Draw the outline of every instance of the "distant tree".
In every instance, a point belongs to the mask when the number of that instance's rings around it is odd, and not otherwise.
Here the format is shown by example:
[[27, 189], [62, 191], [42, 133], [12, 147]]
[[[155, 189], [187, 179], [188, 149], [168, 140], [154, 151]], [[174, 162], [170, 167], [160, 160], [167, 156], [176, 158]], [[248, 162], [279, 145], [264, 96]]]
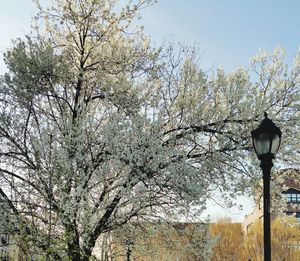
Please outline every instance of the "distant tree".
[[249, 257], [253, 260], [262, 261], [263, 259], [263, 242], [262, 225], [261, 221], [259, 221], [251, 226], [251, 230], [249, 231], [248, 232], [245, 238], [245, 255]]
[[299, 259], [300, 253], [300, 230], [299, 225], [295, 217], [289, 217], [284, 219], [276, 219], [272, 224], [273, 240], [272, 245], [274, 250], [273, 252], [274, 260], [291, 261], [295, 261]]
[[[221, 69], [207, 76], [197, 65], [197, 54], [191, 49], [171, 47], [155, 48], [139, 28], [134, 28], [133, 21], [141, 9], [152, 3], [152, 0], [135, 0], [123, 8], [114, 0], [53, 0], [53, 6], [45, 10], [41, 7], [36, 23], [36, 33], [25, 40], [16, 40], [13, 46], [5, 55], [8, 72], [1, 78], [0, 87], [0, 194], [15, 217], [23, 244], [27, 245], [28, 254], [47, 259], [89, 260], [99, 237], [131, 221], [154, 220], [161, 218], [175, 219], [180, 214], [184, 217], [195, 205], [203, 207], [207, 198], [212, 197], [216, 188], [229, 192], [229, 199], [246, 188], [248, 175], [255, 173], [251, 167], [252, 156], [249, 132], [259, 122], [264, 111], [268, 111], [283, 129], [296, 134], [298, 130], [300, 56], [297, 56], [290, 72], [284, 64], [282, 51], [277, 49], [272, 54], [263, 52], [252, 60], [253, 69], [258, 74], [257, 81], [251, 83], [248, 71], [240, 68], [228, 75]], [[300, 144], [294, 140], [285, 137], [286, 150], [291, 150]]]
[[213, 253], [211, 261], [215, 261], [228, 260], [233, 261], [244, 260], [244, 235], [242, 229], [241, 223], [233, 223], [227, 219], [222, 219], [217, 222], [210, 225], [211, 236], [217, 237], [218, 240], [213, 248]]
[[[296, 261], [299, 259], [300, 251], [299, 247], [300, 245], [300, 229], [297, 220], [293, 217], [286, 217], [284, 218], [278, 218], [273, 221], [271, 226], [272, 250], [272, 260], [279, 261]], [[246, 236], [245, 241], [245, 252], [247, 256], [251, 257], [252, 260], [263, 260], [263, 243], [262, 222], [257, 222], [252, 228]]]
[[180, 223], [152, 222], [154, 223], [138, 224], [128, 224], [120, 229], [116, 229], [111, 235], [111, 242], [110, 253], [114, 260], [119, 261], [123, 261], [127, 255], [129, 248], [132, 260], [147, 261], [154, 261], [158, 260], [165, 261], [171, 260], [184, 261], [201, 261], [210, 260], [211, 252], [211, 247], [207, 247], [214, 243], [213, 239], [209, 240], [211, 244], [203, 243], [208, 241], [209, 236], [209, 232], [206, 224], [194, 223]]

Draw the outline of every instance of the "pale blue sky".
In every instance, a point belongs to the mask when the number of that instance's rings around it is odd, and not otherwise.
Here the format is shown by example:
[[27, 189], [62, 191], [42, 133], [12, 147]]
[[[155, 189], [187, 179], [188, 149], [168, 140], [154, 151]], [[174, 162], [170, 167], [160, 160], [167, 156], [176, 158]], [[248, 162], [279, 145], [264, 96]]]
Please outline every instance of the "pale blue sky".
[[[185, 0], [160, 0], [157, 4], [143, 11], [144, 16], [141, 22], [145, 25], [145, 30], [155, 42], [159, 43], [163, 40], [179, 41], [191, 44], [197, 43], [199, 47], [201, 56], [201, 63], [204, 69], [215, 68], [220, 65], [227, 71], [231, 71], [238, 65], [247, 66], [250, 57], [256, 54], [260, 47], [271, 51], [277, 46], [285, 47], [287, 51], [287, 61], [291, 61], [300, 44], [300, 0]], [[0, 0], [1, 5], [0, 14], [0, 52], [6, 49], [11, 39], [21, 36], [28, 32], [31, 18], [34, 13], [32, 0]], [[40, 2], [50, 2], [50, 0], [43, 0]]]
[[205, 68], [214, 67], [221, 65], [228, 71], [232, 70], [238, 65], [247, 66], [250, 57], [256, 54], [260, 47], [271, 51], [277, 46], [281, 46], [286, 48], [288, 61], [291, 61], [298, 49], [300, 42], [300, 0], [192, 0], [161, 0], [158, 4], [145, 11], [144, 21], [146, 32], [150, 34], [158, 43], [162, 39], [173, 39], [176, 41], [184, 41], [190, 43], [198, 42], [202, 56], [202, 63]]
[[[277, 46], [285, 47], [287, 52], [287, 61], [291, 62], [292, 58], [296, 53], [300, 44], [300, 0], [173, 0], [160, 0], [159, 3], [143, 11], [144, 16], [141, 22], [145, 27], [145, 31], [158, 44], [164, 41], [183, 42], [187, 44], [197, 43], [199, 47], [203, 69], [214, 69], [221, 66], [227, 71], [231, 71], [239, 65], [248, 66], [249, 58], [256, 54], [260, 47], [272, 51]], [[1, 56], [10, 44], [11, 39], [23, 36], [30, 31], [30, 21], [34, 14], [34, 6], [31, 0], [0, 0], [0, 52]], [[208, 212], [214, 216], [219, 215], [229, 215], [237, 220], [241, 220], [243, 215], [251, 210], [251, 203], [245, 198], [240, 201], [245, 204], [245, 211], [234, 209], [222, 212], [217, 206], [210, 205]], [[1, 58], [0, 65], [0, 73], [4, 72], [4, 65]], [[50, 0], [42, 0], [41, 2], [50, 2]]]

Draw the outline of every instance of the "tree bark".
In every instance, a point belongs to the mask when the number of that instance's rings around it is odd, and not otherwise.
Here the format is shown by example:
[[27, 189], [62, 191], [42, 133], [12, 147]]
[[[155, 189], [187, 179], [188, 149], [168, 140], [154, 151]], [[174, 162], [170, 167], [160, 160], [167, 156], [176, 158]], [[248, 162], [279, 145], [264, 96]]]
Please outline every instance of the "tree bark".
[[79, 236], [76, 226], [76, 224], [72, 224], [65, 227], [66, 231], [67, 244], [68, 250], [68, 254], [69, 258], [73, 261], [81, 261], [81, 258]]

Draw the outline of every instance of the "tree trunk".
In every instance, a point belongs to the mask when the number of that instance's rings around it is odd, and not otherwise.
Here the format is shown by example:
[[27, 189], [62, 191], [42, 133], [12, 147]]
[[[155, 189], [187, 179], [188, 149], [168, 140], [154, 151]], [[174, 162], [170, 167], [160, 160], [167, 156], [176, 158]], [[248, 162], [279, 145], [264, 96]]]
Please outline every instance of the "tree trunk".
[[76, 226], [76, 224], [72, 224], [65, 227], [66, 231], [67, 244], [68, 250], [68, 254], [69, 258], [73, 261], [81, 261], [80, 246], [79, 239], [79, 235]]
[[81, 261], [80, 249], [77, 249], [80, 247], [73, 244], [69, 244], [68, 242], [68, 255], [72, 261]]
[[89, 261], [90, 258], [92, 253], [92, 249], [87, 249], [89, 250], [85, 250], [84, 255], [82, 258], [82, 261]]

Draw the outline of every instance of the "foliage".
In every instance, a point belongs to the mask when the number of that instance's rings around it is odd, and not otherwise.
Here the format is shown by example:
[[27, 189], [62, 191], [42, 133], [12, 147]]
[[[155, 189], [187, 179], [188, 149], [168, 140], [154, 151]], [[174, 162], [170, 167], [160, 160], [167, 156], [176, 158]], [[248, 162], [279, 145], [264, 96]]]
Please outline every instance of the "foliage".
[[[247, 260], [249, 259], [259, 261], [263, 261], [263, 230], [262, 223], [259, 219], [256, 223], [252, 224], [247, 234], [244, 234], [241, 227], [241, 224], [237, 223], [233, 223], [229, 220], [221, 220], [216, 223], [210, 225], [211, 234], [218, 237], [218, 240], [213, 249], [212, 261], [227, 260]], [[298, 259], [300, 252], [299, 253], [300, 232], [299, 225], [294, 217], [287, 216], [283, 217], [277, 218], [272, 222], [271, 228], [272, 248], [272, 260], [277, 261], [295, 261]]]
[[[300, 236], [300, 232], [299, 225], [294, 217], [287, 217], [283, 218], [278, 218], [273, 221], [271, 227], [271, 234], [272, 242], [271, 246], [272, 254], [272, 260], [279, 261], [297, 261], [299, 257], [300, 252], [299, 248]], [[262, 222], [258, 221], [251, 229], [246, 236], [245, 245], [245, 254], [253, 260], [263, 260], [263, 243]]]
[[155, 222], [157, 223], [136, 224], [132, 223], [113, 232], [111, 238], [112, 243], [110, 248], [110, 252], [114, 260], [124, 260], [130, 250], [130, 255], [133, 260], [149, 261], [160, 260], [164, 261], [171, 260], [189, 261], [206, 260], [210, 260], [211, 250], [210, 248], [206, 247], [207, 243], [213, 244], [213, 240], [209, 241], [209, 233], [206, 224], [188, 223], [167, 223]]
[[[272, 53], [262, 52], [251, 61], [258, 80], [251, 83], [248, 71], [240, 68], [229, 74], [220, 69], [207, 76], [197, 65], [197, 55], [192, 48], [152, 47], [150, 39], [143, 34], [141, 28], [135, 28], [132, 23], [140, 10], [153, 2], [149, 0], [136, 0], [121, 8], [116, 0], [55, 0], [51, 8], [39, 12], [37, 24], [42, 20], [44, 25], [36, 28], [36, 33], [25, 40], [16, 40], [14, 46], [5, 55], [8, 72], [1, 78], [0, 91], [0, 140], [1, 144], [0, 195], [4, 198], [18, 222], [29, 255], [37, 255], [41, 258], [84, 260], [89, 260], [98, 238], [132, 220], [136, 222], [163, 219], [176, 219], [177, 214], [188, 215], [192, 206], [204, 206], [207, 198], [212, 196], [216, 188], [222, 191], [230, 191], [229, 198], [246, 189], [249, 176], [254, 177], [256, 173], [251, 166], [252, 154], [250, 147], [249, 134], [266, 110], [287, 134], [284, 138], [283, 160], [297, 161], [297, 153], [287, 158], [298, 145], [297, 139], [288, 138], [297, 134], [298, 126], [300, 56], [295, 57], [295, 63], [290, 71], [283, 63], [284, 54], [279, 48]], [[204, 248], [210, 246], [203, 242]]]
[[211, 261], [231, 260], [233, 261], [244, 260], [244, 247], [243, 243], [244, 239], [244, 236], [241, 225], [240, 223], [232, 223], [230, 220], [224, 219], [210, 225], [210, 230], [212, 235], [218, 238], [218, 240], [213, 249], [213, 255]]

